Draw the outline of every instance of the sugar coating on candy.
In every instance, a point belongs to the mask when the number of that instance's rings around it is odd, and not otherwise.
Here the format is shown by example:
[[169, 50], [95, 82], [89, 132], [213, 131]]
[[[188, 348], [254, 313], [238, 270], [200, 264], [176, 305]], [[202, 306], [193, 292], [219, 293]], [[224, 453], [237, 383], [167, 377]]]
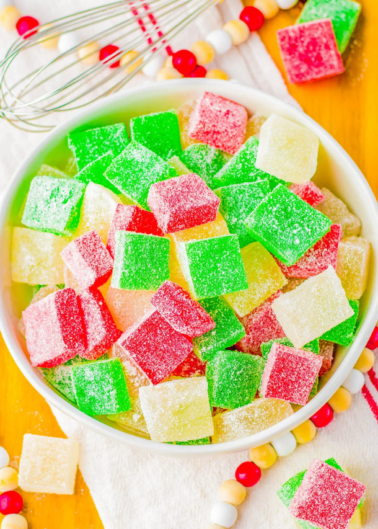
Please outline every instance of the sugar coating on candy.
[[234, 410], [218, 414], [213, 418], [214, 426], [214, 434], [212, 437], [212, 443], [220, 443], [234, 440], [250, 436], [262, 431], [280, 422], [293, 414], [292, 406], [287, 402], [277, 399], [269, 399], [259, 398], [248, 405]]
[[363, 294], [366, 288], [368, 276], [370, 256], [370, 242], [362, 237], [353, 237], [345, 237], [340, 243], [338, 252], [336, 272], [340, 279], [346, 294], [349, 299], [359, 299]]
[[205, 437], [205, 438], [188, 441], [180, 442], [170, 442], [167, 444], [182, 445], [206, 445], [211, 444], [210, 441], [210, 437]]
[[187, 291], [178, 285], [170, 281], [165, 281], [151, 299], [151, 303], [175, 330], [190, 337], [200, 336], [211, 330], [215, 327], [215, 322], [203, 308], [200, 304], [192, 299]]
[[169, 253], [170, 241], [165, 238], [152, 235], [123, 231], [116, 231], [116, 249], [112, 279], [111, 284], [112, 288], [119, 288], [127, 290], [157, 290], [163, 282], [169, 278]]
[[26, 228], [14, 227], [12, 235], [11, 260], [11, 267], [12, 281], [20, 283], [28, 283], [32, 285], [64, 283], [63, 266], [63, 261], [60, 254], [70, 241], [69, 238], [57, 236], [53, 234], [38, 231]]
[[272, 304], [272, 308], [278, 320], [285, 332], [296, 348], [300, 348], [307, 343], [322, 336], [326, 332], [351, 317], [354, 313], [349, 303], [335, 270], [330, 265], [327, 270], [318, 275], [308, 279], [296, 289], [277, 298]]
[[53, 367], [69, 360], [78, 354], [83, 355], [85, 351], [85, 340], [83, 324], [74, 289], [67, 288], [53, 293], [36, 303], [29, 306], [23, 313], [23, 318], [26, 330], [26, 343], [32, 367]]
[[105, 172], [105, 177], [122, 193], [127, 197], [135, 202], [143, 208], [148, 209], [147, 200], [148, 193], [151, 186], [153, 184], [176, 176], [176, 171], [158, 155], [137, 142], [131, 142], [127, 148], [115, 159]]
[[191, 172], [180, 159], [178, 156], [174, 156], [167, 161], [169, 165], [175, 169], [177, 176], [182, 176], [180, 175], [188, 174]]
[[204, 92], [198, 101], [195, 108], [190, 117], [189, 132], [189, 137], [217, 148], [231, 154], [235, 154], [241, 146], [244, 139], [248, 117], [246, 109], [242, 106], [234, 102], [209, 92]]
[[297, 278], [288, 278], [288, 282], [282, 289], [282, 293], [290, 292], [290, 291], [294, 290], [305, 281], [305, 279]]
[[287, 27], [277, 31], [277, 37], [282, 59], [290, 82], [294, 84], [301, 83], [323, 79], [343, 73], [345, 69], [343, 63], [337, 44], [334, 33], [331, 20], [325, 19], [300, 24]]
[[185, 230], [180, 231], [170, 234], [169, 238], [173, 241], [177, 251], [179, 247], [180, 243], [188, 242], [194, 240], [199, 240], [222, 236], [230, 233], [226, 223], [222, 215], [218, 212], [216, 219], [214, 221]]
[[295, 517], [317, 525], [325, 529], [347, 529], [350, 521], [360, 501], [365, 494], [366, 488], [363, 484], [347, 475], [341, 471], [315, 458], [310, 465], [305, 475], [301, 484], [289, 506], [289, 510]]
[[259, 242], [255, 242], [241, 249], [241, 254], [248, 283], [248, 289], [238, 292], [224, 295], [227, 301], [239, 317], [243, 317], [259, 306], [288, 282], [273, 257]]
[[353, 311], [353, 315], [349, 318], [322, 335], [321, 339], [336, 343], [343, 346], [348, 346], [353, 340], [355, 333], [359, 311], [359, 300], [349, 300], [349, 303]]
[[105, 301], [111, 313], [117, 327], [123, 332], [130, 327], [152, 307], [150, 301], [155, 291], [139, 290], [141, 291], [131, 291], [110, 287], [105, 297]]
[[320, 347], [320, 351], [319, 353], [323, 360], [322, 368], [319, 373], [320, 378], [327, 373], [330, 369], [332, 365], [334, 355], [335, 345], [334, 343], [324, 340], [319, 340]]
[[191, 292], [196, 299], [219, 296], [229, 293], [248, 289], [248, 283], [241, 255], [237, 235], [227, 235], [224, 236], [187, 242], [179, 244], [179, 257], [185, 276], [190, 286]]
[[82, 202], [85, 186], [83, 183], [70, 179], [57, 178], [46, 176], [42, 176], [33, 178], [30, 186], [22, 218], [22, 223], [27, 227], [56, 234], [69, 236], [74, 232], [79, 221], [80, 207]]
[[132, 406], [130, 410], [125, 412], [114, 414], [107, 415], [107, 419], [111, 420], [124, 428], [129, 432], [134, 434], [136, 433], [139, 437], [141, 434], [145, 437], [148, 436], [148, 430], [141, 406], [140, 399], [138, 398], [132, 401]]
[[251, 137], [255, 135], [258, 139], [259, 137], [260, 131], [262, 124], [266, 121], [266, 117], [259, 113], [254, 113], [253, 116], [248, 119], [246, 128], [246, 132], [245, 141]]
[[[275, 343], [289, 347], [293, 348], [294, 347], [291, 341], [287, 338], [277, 338], [279, 339], [274, 339], [264, 343], [261, 345], [261, 349], [263, 360], [267, 360], [269, 355], [272, 348]], [[321, 354], [320, 353], [320, 341], [317, 339], [306, 344], [301, 348], [304, 350], [309, 351], [317, 355]]]
[[138, 366], [153, 384], [158, 384], [175, 370], [180, 365], [193, 349], [193, 345], [190, 339], [175, 331], [156, 309], [152, 308], [132, 326], [126, 330], [119, 340], [119, 344], [132, 358]]
[[115, 236], [116, 231], [129, 231], [159, 236], [165, 235], [159, 227], [153, 214], [134, 205], [128, 205], [118, 204], [115, 210], [108, 236], [107, 248], [111, 256], [114, 258], [116, 245]]
[[29, 434], [24, 434], [18, 479], [19, 486], [23, 491], [37, 493], [70, 494], [74, 494], [75, 482], [79, 456], [79, 444], [76, 440], [48, 437]]
[[75, 404], [76, 404], [76, 398], [73, 387], [72, 378], [72, 370], [74, 365], [79, 363], [87, 361], [78, 356], [76, 356], [64, 364], [57, 366], [53, 368], [42, 368], [41, 370], [44, 376], [48, 383], [62, 394], [69, 400]]
[[317, 211], [302, 200], [284, 186], [279, 185], [262, 201], [258, 205], [245, 222], [247, 229], [265, 248], [286, 265], [290, 266], [297, 262], [309, 249], [329, 231], [332, 223], [326, 216]]
[[214, 177], [229, 160], [230, 156], [220, 150], [206, 144], [194, 144], [185, 149], [180, 156], [180, 159], [190, 171], [188, 171], [199, 175], [210, 188], [210, 189], [214, 189], [213, 180]]
[[263, 361], [260, 357], [246, 354], [235, 351], [220, 351], [207, 363], [206, 370], [206, 375], [209, 386], [209, 397], [211, 406], [219, 407], [229, 409], [239, 408], [252, 402], [255, 398], [256, 393], [259, 386], [263, 369]]
[[111, 151], [88, 164], [85, 168], [75, 175], [74, 179], [81, 182], [85, 184], [89, 184], [91, 182], [102, 186], [109, 189], [114, 193], [118, 194], [119, 193], [118, 189], [111, 184], [104, 176], [105, 171], [113, 161], [114, 157]]
[[230, 233], [238, 235], [241, 248], [254, 241], [253, 236], [246, 230], [245, 221], [262, 199], [269, 194], [270, 190], [269, 183], [265, 180], [261, 180], [253, 183], [231, 185], [219, 188], [214, 191], [219, 197], [221, 201], [220, 206], [220, 210], [228, 226]]
[[302, 184], [292, 184], [289, 189], [310, 205], [314, 207], [321, 203], [325, 197], [321, 190], [311, 181], [309, 181]]
[[210, 189], [198, 175], [192, 173], [184, 175], [161, 182], [153, 184], [150, 188], [147, 201], [149, 207], [157, 220], [159, 227], [166, 233], [170, 233], [187, 229], [214, 221], [217, 216], [220, 200]]
[[204, 376], [206, 371], [206, 364], [199, 359], [197, 355], [193, 352], [191, 352], [179, 366], [172, 372], [172, 376], [177, 377], [182, 377], [184, 378], [196, 376]]
[[201, 143], [194, 139], [195, 138], [190, 138], [189, 133], [190, 117], [196, 106], [197, 102], [194, 100], [190, 100], [181, 105], [177, 110], [177, 114], [179, 122], [182, 149], [186, 149], [189, 145]]
[[219, 297], [217, 298], [206, 299], [198, 301], [200, 304], [215, 322], [215, 328], [201, 336], [194, 338], [193, 341], [194, 352], [204, 361], [210, 360], [217, 351], [230, 347], [240, 340], [246, 335], [243, 327], [226, 301]]
[[283, 273], [287, 277], [302, 278], [306, 278], [314, 276], [326, 270], [330, 266], [336, 269], [339, 245], [342, 235], [341, 225], [333, 224], [328, 232], [293, 265], [289, 267], [277, 261]]
[[322, 188], [322, 192], [325, 198], [316, 208], [330, 219], [331, 219], [333, 223], [341, 225], [343, 234], [344, 237], [355, 236], [359, 236], [361, 229], [361, 220], [350, 212], [344, 202], [331, 193], [327, 188]]
[[188, 291], [191, 290], [186, 280], [180, 263], [178, 257], [177, 252], [176, 245], [173, 239], [172, 235], [167, 235], [170, 241], [169, 267], [169, 275], [170, 273], [169, 279], [173, 282], [177, 283], [183, 288]]
[[152, 440], [161, 442], [188, 441], [205, 438], [212, 435], [214, 431], [213, 423], [208, 396], [208, 385], [205, 377], [196, 377], [171, 381], [154, 386], [140, 388], [140, 396], [141, 404], [150, 435]]

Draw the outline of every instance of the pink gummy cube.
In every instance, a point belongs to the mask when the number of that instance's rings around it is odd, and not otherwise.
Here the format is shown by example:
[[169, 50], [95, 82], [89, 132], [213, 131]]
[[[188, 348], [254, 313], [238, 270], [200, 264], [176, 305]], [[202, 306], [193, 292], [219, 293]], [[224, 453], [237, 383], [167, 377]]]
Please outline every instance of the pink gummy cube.
[[288, 347], [274, 342], [270, 352], [264, 369], [261, 386], [261, 393], [266, 398], [274, 398], [284, 400], [296, 404], [303, 405], [307, 404], [311, 391], [322, 365], [322, 358], [318, 355], [308, 351]]
[[326, 270], [330, 264], [336, 270], [338, 248], [342, 235], [342, 231], [341, 226], [337, 224], [333, 224], [331, 227], [329, 232], [324, 236], [311, 248], [293, 265], [289, 267], [277, 260], [277, 262], [285, 276], [289, 278], [307, 278], [318, 275]]
[[113, 267], [113, 260], [105, 246], [96, 231], [92, 230], [75, 239], [65, 247], [61, 254], [64, 261], [78, 282], [81, 288], [85, 289], [93, 286], [98, 287], [106, 283], [112, 273]]
[[92, 287], [83, 291], [78, 297], [78, 301], [84, 323], [86, 339], [86, 351], [80, 355], [89, 360], [94, 360], [106, 353], [119, 338], [123, 334], [117, 328], [110, 312], [101, 293], [98, 289]]
[[151, 309], [122, 335], [118, 343], [131, 357], [153, 384], [157, 384], [171, 374], [185, 359], [194, 348], [190, 339], [174, 330], [164, 318], [159, 313], [156, 309]]
[[147, 201], [148, 205], [156, 218], [159, 226], [165, 233], [171, 233], [187, 229], [214, 221], [218, 212], [220, 200], [198, 175], [191, 173], [153, 184], [150, 188]]
[[176, 283], [169, 281], [165, 281], [151, 299], [151, 303], [176, 331], [191, 337], [199, 336], [215, 328], [215, 322], [201, 306], [200, 304], [192, 299], [189, 293]]
[[290, 82], [296, 84], [325, 78], [340, 74], [344, 72], [344, 68], [341, 56], [338, 49], [332, 24], [331, 19], [323, 19], [295, 25], [287, 27], [277, 31], [278, 42], [286, 71]]
[[296, 493], [289, 507], [289, 511], [297, 518], [308, 522], [324, 529], [346, 529], [360, 501], [365, 493], [366, 488], [363, 484], [335, 468], [318, 459], [314, 459], [310, 465], [299, 488]]
[[234, 102], [209, 92], [205, 92], [198, 101], [195, 108], [190, 117], [189, 128], [189, 137], [210, 145], [234, 155], [242, 145], [245, 135], [248, 116], [246, 109], [242, 106]]
[[310, 181], [300, 184], [291, 184], [290, 189], [294, 193], [310, 205], [314, 207], [321, 203], [325, 197], [321, 190], [310, 180]]
[[115, 234], [117, 230], [125, 231], [129, 231], [159, 236], [165, 235], [159, 227], [153, 213], [142, 209], [135, 205], [128, 205], [118, 204], [116, 208], [108, 235], [107, 248], [113, 259], [115, 255], [115, 247], [116, 243], [115, 238]]
[[200, 360], [194, 352], [191, 352], [181, 364], [172, 372], [172, 376], [182, 377], [186, 378], [196, 376], [205, 376], [206, 372], [206, 363]]
[[85, 351], [85, 338], [84, 329], [75, 291], [71, 288], [67, 288], [52, 293], [41, 300], [29, 306], [23, 313], [23, 319], [25, 326], [25, 332], [27, 348], [30, 356], [32, 367], [54, 367], [66, 362], [77, 355], [83, 355]]

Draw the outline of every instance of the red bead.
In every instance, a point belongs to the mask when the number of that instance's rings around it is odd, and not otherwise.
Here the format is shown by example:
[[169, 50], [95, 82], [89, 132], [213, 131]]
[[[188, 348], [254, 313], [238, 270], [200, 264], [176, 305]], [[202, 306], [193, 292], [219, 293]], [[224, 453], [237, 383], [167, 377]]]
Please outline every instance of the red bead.
[[265, 19], [263, 13], [258, 9], [252, 6], [246, 6], [241, 12], [239, 16], [240, 20], [242, 20], [248, 27], [251, 32], [256, 31], [261, 28], [263, 24]]
[[189, 76], [195, 69], [197, 65], [197, 61], [194, 54], [188, 50], [179, 50], [178, 52], [174, 53], [172, 61], [173, 67], [180, 73], [185, 76]]
[[[105, 63], [111, 62], [112, 63], [108, 66], [111, 68], [118, 68], [120, 65], [120, 60], [115, 60], [116, 56], [120, 54], [114, 55], [119, 49], [119, 47], [115, 45], [111, 44], [108, 45], [100, 49], [99, 54], [99, 59]], [[108, 59], [107, 58], [111, 56], [114, 56]]]
[[197, 78], [203, 78], [206, 76], [207, 70], [203, 66], [197, 65], [194, 70], [188, 77]]
[[33, 17], [29, 16], [23, 16], [17, 21], [16, 28], [19, 35], [22, 36], [27, 33], [24, 38], [25, 39], [29, 38], [37, 33], [37, 30], [33, 31], [30, 31], [39, 26], [39, 24], [38, 20]]
[[366, 346], [368, 349], [375, 350], [377, 347], [378, 349], [378, 327], [375, 327]]
[[327, 403], [316, 413], [310, 418], [311, 420], [317, 428], [322, 428], [328, 426], [328, 424], [330, 424], [333, 419], [334, 414], [332, 409], [328, 403]]
[[10, 491], [4, 493], [0, 495], [0, 513], [4, 515], [17, 514], [21, 512], [23, 508], [23, 500], [21, 496], [18, 492], [14, 491]]
[[251, 487], [257, 484], [261, 477], [261, 469], [257, 465], [252, 462], [247, 461], [238, 466], [235, 473], [235, 477], [237, 481], [246, 487]]

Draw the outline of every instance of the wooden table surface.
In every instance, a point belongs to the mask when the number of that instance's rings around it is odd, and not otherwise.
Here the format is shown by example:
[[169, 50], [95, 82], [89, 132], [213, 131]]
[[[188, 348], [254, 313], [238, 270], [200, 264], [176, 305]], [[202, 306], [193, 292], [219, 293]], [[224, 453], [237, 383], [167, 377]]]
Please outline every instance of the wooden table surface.
[[[328, 131], [344, 147], [364, 173], [378, 197], [377, 157], [378, 117], [378, 48], [376, 44], [378, 25], [378, 3], [374, 0], [363, 0], [361, 17], [349, 50], [345, 54], [346, 72], [341, 76], [305, 86], [290, 86], [290, 91], [306, 112]], [[11, 456], [11, 465], [17, 468], [21, 451], [23, 435], [29, 433], [60, 437], [64, 435], [57, 423], [48, 405], [26, 380], [16, 366], [1, 337], [0, 338], [0, 444], [6, 448]], [[103, 527], [87, 487], [79, 471], [75, 496], [46, 495], [23, 493], [26, 515], [30, 529], [99, 529]], [[265, 23], [260, 34], [270, 53], [283, 72], [282, 64], [279, 53], [275, 33], [277, 29], [290, 25], [296, 20], [299, 10], [295, 8], [287, 12], [282, 12], [275, 18]]]

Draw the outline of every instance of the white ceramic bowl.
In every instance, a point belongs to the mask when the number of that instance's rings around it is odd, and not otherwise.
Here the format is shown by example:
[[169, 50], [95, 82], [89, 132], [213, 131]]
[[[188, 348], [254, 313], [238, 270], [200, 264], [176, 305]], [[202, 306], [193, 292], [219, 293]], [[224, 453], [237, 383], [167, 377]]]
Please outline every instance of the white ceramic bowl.
[[[344, 381], [353, 367], [366, 343], [377, 320], [378, 312], [378, 282], [377, 263], [374, 256], [378, 251], [378, 205], [367, 182], [356, 165], [336, 141], [321, 127], [301, 111], [271, 96], [257, 90], [230, 82], [194, 79], [171, 81], [130, 90], [108, 98], [78, 114], [47, 136], [35, 152], [22, 163], [5, 194], [0, 213], [1, 259], [0, 286], [1, 290], [0, 307], [0, 327], [13, 358], [27, 379], [47, 401], [68, 415], [90, 428], [128, 445], [171, 456], [198, 456], [219, 454], [238, 451], [264, 444], [293, 429], [311, 416], [328, 400]], [[243, 104], [250, 112], [258, 112], [268, 116], [273, 112], [309, 128], [319, 137], [321, 144], [318, 167], [314, 180], [317, 185], [326, 187], [337, 194], [362, 221], [362, 235], [372, 242], [373, 252], [367, 290], [362, 299], [358, 333], [350, 348], [339, 348], [332, 370], [324, 378], [322, 388], [314, 399], [292, 416], [278, 424], [255, 435], [227, 443], [201, 446], [178, 446], [154, 442], [128, 433], [109, 421], [101, 422], [82, 413], [43, 382], [37, 370], [32, 368], [25, 354], [25, 344], [17, 329], [18, 319], [31, 296], [30, 288], [22, 284], [12, 285], [10, 279], [10, 260], [9, 256], [11, 227], [19, 222], [19, 213], [31, 179], [43, 162], [59, 166], [69, 156], [65, 138], [69, 131], [83, 125], [90, 127], [122, 121], [128, 123], [131, 117], [147, 113], [177, 108], [186, 101], [197, 98], [205, 89]]]

